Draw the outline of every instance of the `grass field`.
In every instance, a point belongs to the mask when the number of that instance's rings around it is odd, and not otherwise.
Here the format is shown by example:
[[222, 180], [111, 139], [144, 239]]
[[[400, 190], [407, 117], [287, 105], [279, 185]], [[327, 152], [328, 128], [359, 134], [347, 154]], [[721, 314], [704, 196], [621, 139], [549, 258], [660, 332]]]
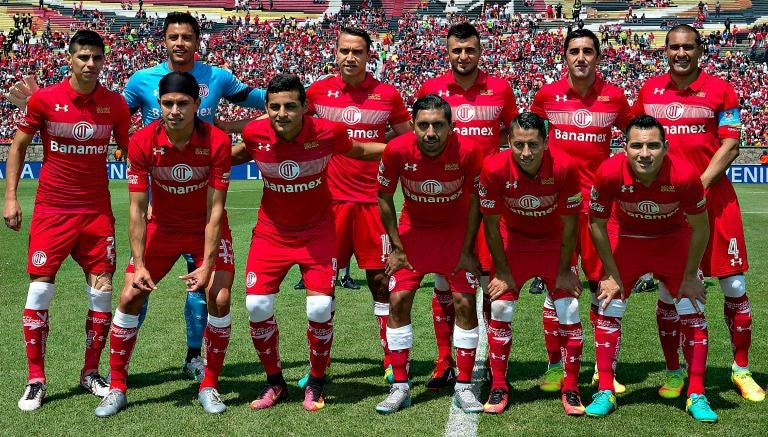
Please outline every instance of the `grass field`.
[[[129, 372], [129, 408], [112, 419], [99, 420], [92, 413], [99, 401], [79, 388], [78, 379], [83, 357], [83, 327], [86, 308], [81, 270], [70, 258], [57, 277], [57, 295], [51, 306], [51, 326], [47, 354], [48, 394], [43, 408], [33, 413], [20, 412], [16, 406], [27, 376], [20, 319], [27, 291], [26, 244], [36, 182], [24, 180], [18, 193], [25, 213], [22, 233], [0, 230], [0, 290], [5, 299], [0, 307], [0, 329], [8, 338], [0, 344], [0, 371], [3, 393], [0, 397], [0, 434], [7, 435], [254, 435], [425, 436], [444, 435], [450, 408], [451, 392], [428, 392], [423, 385], [430, 372], [435, 351], [429, 311], [432, 282], [428, 276], [414, 306], [415, 348], [412, 354], [411, 374], [414, 381], [414, 406], [392, 416], [379, 416], [373, 408], [388, 393], [380, 367], [381, 354], [369, 291], [337, 289], [336, 331], [333, 352], [333, 379], [326, 389], [327, 408], [317, 413], [306, 413], [300, 405], [304, 394], [292, 387], [288, 402], [266, 411], [254, 412], [247, 407], [264, 385], [264, 375], [249, 338], [242, 271], [261, 192], [261, 182], [235, 181], [231, 187], [228, 204], [238, 271], [233, 289], [233, 334], [219, 389], [229, 409], [223, 416], [205, 416], [196, 400], [197, 387], [179, 375], [186, 348], [183, 315], [183, 283], [174, 278], [183, 271], [182, 262], [161, 283], [151, 299], [147, 321], [141, 331]], [[626, 435], [764, 435], [768, 403], [754, 404], [742, 400], [729, 381], [730, 344], [722, 315], [722, 294], [711, 280], [707, 314], [710, 320], [709, 371], [706, 382], [709, 399], [721, 418], [717, 425], [699, 425], [684, 413], [684, 400], [667, 401], [655, 394], [664, 369], [654, 318], [655, 292], [633, 295], [624, 322], [624, 334], [617, 375], [627, 386], [627, 393], [618, 398], [619, 410], [603, 420], [565, 417], [558, 396], [540, 392], [535, 382], [546, 366], [540, 315], [542, 297], [523, 293], [514, 320], [514, 342], [508, 377], [512, 385], [511, 406], [502, 416], [480, 415], [477, 430], [478, 435], [595, 435], [620, 432]], [[768, 282], [762, 273], [768, 271], [768, 186], [737, 186], [743, 211], [751, 266], [748, 281], [754, 320], [751, 360], [755, 379], [764, 387], [768, 382]], [[294, 384], [307, 366], [304, 295], [292, 289], [298, 277], [295, 268], [283, 284], [276, 311], [280, 324], [282, 361], [289, 384]], [[128, 260], [126, 183], [114, 180], [112, 187], [118, 242], [118, 272]], [[584, 363], [580, 377], [583, 398], [587, 404], [595, 389], [589, 384], [594, 358], [591, 328], [585, 323]], [[587, 321], [588, 296], [582, 296], [582, 320]], [[102, 356], [102, 373], [106, 373], [108, 356]], [[361, 281], [365, 274], [353, 269], [353, 277]], [[122, 274], [116, 274], [116, 283], [122, 284]]]

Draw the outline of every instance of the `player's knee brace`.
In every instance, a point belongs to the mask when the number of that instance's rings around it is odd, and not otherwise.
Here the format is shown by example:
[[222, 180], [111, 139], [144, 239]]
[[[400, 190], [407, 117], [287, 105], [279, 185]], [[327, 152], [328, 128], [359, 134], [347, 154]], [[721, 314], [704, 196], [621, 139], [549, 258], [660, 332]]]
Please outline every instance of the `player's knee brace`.
[[733, 298], [738, 298], [746, 294], [745, 277], [741, 274], [719, 279], [719, 282], [725, 296]]
[[477, 348], [479, 340], [479, 326], [469, 330], [464, 329], [454, 324], [453, 339], [453, 344], [455, 348], [472, 349]]
[[554, 301], [554, 305], [559, 323], [567, 325], [575, 324], [580, 322], [578, 300], [573, 297], [566, 297]]
[[413, 332], [412, 325], [410, 324], [399, 328], [395, 328], [387, 327], [386, 333], [387, 341], [387, 345], [391, 351], [411, 349], [413, 345]]
[[435, 289], [442, 291], [448, 291], [450, 288], [449, 284], [445, 276], [439, 274], [435, 274], [434, 277], [434, 285]]
[[659, 281], [659, 300], [664, 303], [669, 304], [674, 304], [674, 299], [666, 285], [663, 282]]
[[40, 310], [48, 310], [55, 291], [55, 284], [42, 282], [31, 282], [29, 285], [25, 309]]
[[626, 300], [622, 300], [615, 298], [610, 301], [610, 303], [606, 309], [603, 309], [604, 300], [600, 300], [598, 303], [599, 307], [598, 313], [604, 316], [618, 318], [622, 318], [626, 310], [627, 304]]
[[246, 295], [246, 307], [249, 314], [249, 320], [252, 322], [261, 322], [267, 320], [273, 316], [275, 296], [274, 294], [268, 295]]
[[308, 320], [314, 322], [321, 323], [328, 322], [331, 318], [333, 307], [332, 297], [323, 295], [314, 295], [306, 297], [306, 311]]
[[[675, 302], [675, 307], [677, 311], [678, 315], [682, 316], [695, 314], [696, 312], [689, 298], [683, 298]], [[703, 313], [705, 309], [705, 305], [701, 301], [697, 300], [698, 307]]]
[[107, 313], [111, 312], [112, 291], [110, 286], [109, 290], [102, 290], [86, 285], [85, 289], [89, 308], [92, 311]]
[[496, 321], [507, 322], [507, 323], [512, 322], [515, 308], [516, 304], [516, 301], [502, 300], [496, 300], [491, 303], [491, 319]]

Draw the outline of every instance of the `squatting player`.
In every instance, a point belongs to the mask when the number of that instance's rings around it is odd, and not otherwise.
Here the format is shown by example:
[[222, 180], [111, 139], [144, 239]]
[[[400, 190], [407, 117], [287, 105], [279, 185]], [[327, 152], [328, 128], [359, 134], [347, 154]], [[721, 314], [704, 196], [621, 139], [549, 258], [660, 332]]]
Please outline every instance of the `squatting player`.
[[578, 298], [581, 292], [581, 283], [571, 266], [577, 239], [578, 215], [582, 206], [582, 196], [578, 169], [574, 161], [562, 156], [554, 159], [548, 149], [546, 128], [542, 118], [529, 111], [516, 116], [511, 125], [510, 149], [486, 159], [481, 175], [479, 192], [487, 243], [494, 262], [493, 276], [489, 284], [489, 292], [491, 299], [491, 317], [488, 323], [489, 362], [492, 376], [490, 396], [483, 410], [488, 413], [502, 413], [508, 402], [509, 392], [506, 376], [512, 340], [511, 324], [519, 294], [518, 285], [535, 276], [541, 277], [547, 286], [558, 326], [558, 347], [563, 351], [564, 375], [561, 400], [566, 413], [570, 415], [584, 415], [578, 387], [578, 381], [583, 345], [583, 332], [578, 310]]
[[[639, 114], [643, 113], [656, 117], [663, 126], [670, 143], [670, 156], [690, 162], [699, 175], [706, 191], [711, 232], [708, 246], [701, 265], [704, 275], [717, 277], [724, 294], [724, 314], [729, 331], [733, 352], [731, 379], [745, 399], [757, 402], [764, 401], [765, 392], [754, 380], [748, 368], [748, 354], [751, 343], [752, 325], [751, 305], [746, 293], [745, 273], [748, 269], [747, 255], [740, 209], [735, 191], [724, 172], [739, 154], [740, 124], [739, 101], [731, 85], [719, 78], [708, 74], [699, 67], [699, 61], [704, 49], [703, 40], [697, 30], [687, 25], [678, 25], [669, 30], [665, 42], [665, 51], [670, 68], [667, 74], [649, 79], [640, 90], [633, 112]], [[659, 390], [660, 396], [668, 398], [678, 397], [681, 393], [685, 376], [679, 365], [678, 348], [680, 331], [680, 321], [672, 301], [665, 288], [660, 287], [660, 297], [657, 303], [657, 319], [660, 338], [668, 371], [666, 382]]]
[[599, 377], [598, 392], [593, 395], [593, 401], [586, 408], [586, 415], [599, 417], [606, 416], [616, 408], [613, 383], [617, 352], [621, 339], [621, 323], [632, 290], [622, 284], [633, 284], [645, 272], [652, 272], [669, 291], [681, 320], [681, 343], [690, 376], [686, 409], [697, 421], [717, 422], [717, 415], [710, 407], [704, 392], [704, 383], [708, 346], [707, 322], [704, 315], [705, 289], [696, 272], [707, 245], [709, 228], [704, 188], [695, 170], [686, 161], [667, 156], [668, 144], [661, 124], [652, 117], [641, 116], [629, 122], [626, 132], [625, 154], [617, 154], [602, 164], [595, 173], [590, 205], [590, 229], [595, 248], [604, 267], [604, 274], [598, 286], [598, 310], [595, 333], [595, 346]]
[[[464, 141], [470, 141], [478, 147], [484, 157], [498, 153], [501, 144], [507, 143], [506, 131], [511, 121], [518, 113], [517, 104], [508, 81], [489, 75], [477, 67], [482, 53], [479, 32], [470, 24], [466, 22], [451, 27], [447, 34], [447, 52], [450, 70], [436, 78], [426, 81], [417, 94], [417, 98], [429, 94], [437, 94], [450, 104], [456, 132], [464, 136]], [[451, 338], [455, 315], [452, 294], [443, 275], [436, 275], [432, 300], [433, 322], [438, 351], [435, 369], [426, 384], [429, 389], [438, 389], [451, 384], [455, 381], [454, 361], [451, 348]], [[492, 263], [482, 231], [477, 237], [477, 252], [481, 263], [482, 273], [480, 280], [483, 290], [487, 289], [488, 275]], [[484, 312], [487, 323], [490, 302], [484, 293]]]
[[[411, 313], [414, 297], [425, 274], [430, 273], [442, 274], [448, 281], [456, 310], [456, 320], [453, 330], [453, 343], [456, 348], [458, 374], [455, 386], [454, 403], [466, 413], [479, 413], [484, 408], [474, 394], [471, 381], [479, 335], [475, 301], [479, 263], [474, 252], [475, 239], [480, 219], [476, 188], [482, 163], [480, 148], [454, 133], [450, 105], [437, 95], [429, 94], [413, 103], [414, 131], [392, 140], [387, 146], [379, 167], [379, 204], [381, 219], [389, 236], [392, 247], [385, 272], [389, 275], [390, 311], [387, 328], [387, 342], [390, 349], [394, 380], [388, 397], [375, 407], [379, 413], [390, 414], [410, 405], [411, 397], [408, 379], [409, 354], [413, 344]], [[405, 198], [398, 226], [393, 197], [399, 181]]]
[[[391, 85], [381, 83], [365, 70], [372, 42], [368, 32], [357, 28], [343, 28], [338, 35], [336, 46], [336, 62], [340, 70], [339, 74], [313, 83], [307, 90], [308, 113], [336, 122], [344, 124], [350, 137], [359, 142], [385, 142], [386, 129], [388, 124], [397, 135], [411, 130], [409, 114], [398, 91]], [[332, 194], [338, 246], [337, 257], [341, 264], [337, 267], [344, 269], [353, 252], [360, 268], [365, 269], [367, 282], [373, 298], [373, 311], [379, 325], [379, 336], [384, 352], [384, 363], [385, 375], [391, 380], [389, 352], [386, 346], [386, 326], [389, 310], [388, 277], [383, 273], [389, 250], [389, 240], [379, 217], [377, 201], [377, 164], [373, 162], [363, 162], [338, 154], [333, 156], [328, 165], [328, 186]]]
[[335, 153], [366, 160], [378, 160], [385, 145], [381, 143], [360, 143], [350, 139], [344, 126], [322, 119], [308, 116], [305, 90], [299, 78], [293, 75], [278, 75], [270, 81], [267, 91], [267, 119], [256, 120], [248, 124], [243, 131], [243, 143], [232, 149], [232, 162], [238, 164], [254, 159], [264, 179], [264, 190], [246, 264], [246, 306], [249, 314], [251, 339], [267, 375], [267, 384], [259, 397], [250, 404], [251, 409], [268, 409], [287, 397], [287, 385], [283, 377], [278, 346], [279, 334], [274, 312], [274, 302], [281, 283], [290, 268], [298, 263], [307, 288], [306, 311], [308, 320], [307, 335], [309, 346], [310, 375], [306, 385], [303, 406], [307, 411], [316, 411], [325, 407], [323, 391], [325, 373], [333, 339], [332, 303], [337, 262], [337, 239], [332, 209], [332, 199], [328, 186], [327, 165]]
[[[588, 202], [593, 176], [599, 165], [609, 157], [613, 126], [624, 129], [630, 119], [630, 108], [622, 89], [603, 80], [596, 72], [601, 56], [599, 40], [593, 32], [587, 29], [579, 29], [569, 33], [564, 40], [564, 57], [568, 72], [562, 79], [542, 87], [535, 96], [530, 110], [548, 121], [549, 133], [548, 146], [555, 159], [565, 158], [575, 161], [580, 176], [583, 205], [579, 218], [577, 252], [581, 258], [581, 266], [588, 281], [593, 300], [589, 319], [594, 323], [597, 307], [594, 298], [600, 276], [600, 262], [592, 244], [589, 233]], [[548, 369], [541, 379], [540, 387], [543, 391], [556, 392], [561, 391], [564, 371], [561, 354], [558, 319], [553, 300], [547, 293], [542, 312], [542, 320], [548, 359]], [[623, 393], [626, 387], [614, 380], [616, 392]], [[598, 373], [595, 369], [593, 384], [597, 383]]]
[[[159, 81], [159, 102], [162, 109], [162, 119], [151, 123], [133, 135], [128, 151], [129, 235], [132, 257], [126, 269], [125, 282], [113, 321], [110, 339], [110, 362], [111, 374], [110, 391], [95, 411], [97, 417], [110, 417], [127, 406], [126, 390], [127, 369], [137, 339], [140, 310], [147, 297], [183, 254], [191, 254], [197, 266], [196, 270], [182, 277], [189, 290], [203, 288], [207, 290], [208, 314], [204, 337], [206, 342], [206, 367], [198, 398], [204, 410], [209, 413], [222, 413], [226, 408], [218, 395], [217, 386], [231, 332], [230, 293], [234, 272], [231, 236], [224, 209], [231, 165], [231, 142], [224, 132], [195, 116], [200, 104], [198, 83], [188, 72], [171, 72]], [[154, 203], [151, 220], [147, 220], [150, 192]]]
[[56, 274], [68, 254], [82, 267], [86, 279], [85, 293], [88, 303], [86, 322], [86, 351], [80, 381], [85, 389], [97, 396], [106, 396], [108, 385], [98, 373], [100, 357], [108, 336], [111, 316], [112, 279], [116, 260], [113, 218], [105, 167], [108, 145], [113, 134], [119, 146], [124, 148], [128, 146], [129, 113], [124, 98], [100, 85], [98, 78], [105, 61], [103, 39], [95, 32], [81, 29], [70, 39], [67, 57], [72, 74], [60, 83], [38, 91], [30, 97], [26, 114], [20, 123], [10, 148], [7, 163], [7, 180], [3, 213], [6, 226], [16, 231], [21, 230], [22, 214], [16, 193], [25, 153], [36, 132], [40, 130], [44, 149], [43, 163], [31, 222], [27, 269], [30, 281], [23, 317], [23, 327], [28, 367], [28, 383], [18, 404], [20, 410], [31, 411], [40, 407], [45, 396], [46, 378], [44, 367], [45, 346], [49, 330], [49, 306], [54, 294]]

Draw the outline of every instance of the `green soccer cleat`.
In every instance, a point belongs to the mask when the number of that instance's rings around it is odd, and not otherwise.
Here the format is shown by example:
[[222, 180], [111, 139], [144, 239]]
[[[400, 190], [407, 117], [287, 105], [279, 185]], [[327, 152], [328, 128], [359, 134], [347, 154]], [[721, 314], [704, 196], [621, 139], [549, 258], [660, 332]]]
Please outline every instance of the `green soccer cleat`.
[[540, 389], [545, 392], [561, 392], [562, 383], [564, 376], [564, 370], [562, 365], [558, 364], [552, 367], [548, 368], [544, 375], [543, 375], [539, 384]]
[[660, 397], [667, 399], [673, 399], [677, 398], [681, 395], [685, 382], [686, 375], [684, 369], [679, 369], [675, 370], [667, 370], [664, 384], [657, 390]]

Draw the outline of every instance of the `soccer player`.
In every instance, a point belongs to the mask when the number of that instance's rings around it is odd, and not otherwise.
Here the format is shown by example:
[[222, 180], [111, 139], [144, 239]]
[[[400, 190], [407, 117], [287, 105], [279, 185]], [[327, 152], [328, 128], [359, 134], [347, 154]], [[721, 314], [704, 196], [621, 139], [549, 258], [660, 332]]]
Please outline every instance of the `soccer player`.
[[[640, 90], [633, 112], [655, 116], [663, 126], [670, 143], [670, 157], [689, 161], [698, 173], [706, 190], [711, 234], [701, 267], [705, 276], [717, 277], [724, 295], [724, 316], [730, 333], [733, 355], [731, 379], [745, 399], [757, 402], [764, 401], [765, 392], [754, 380], [748, 368], [748, 353], [751, 342], [752, 324], [751, 305], [746, 293], [745, 272], [749, 269], [740, 209], [735, 190], [724, 173], [739, 153], [740, 123], [739, 100], [730, 84], [701, 70], [699, 61], [704, 49], [703, 40], [697, 30], [687, 25], [680, 25], [672, 28], [666, 35], [665, 50], [670, 69], [666, 74], [649, 79]], [[658, 391], [661, 396], [667, 398], [679, 397], [683, 388], [685, 375], [679, 364], [678, 350], [681, 321], [666, 288], [660, 287], [660, 297], [657, 303], [657, 320], [660, 338], [668, 371], [665, 383]]]
[[[511, 87], [507, 81], [490, 75], [478, 68], [482, 50], [479, 33], [471, 24], [465, 22], [451, 27], [447, 34], [447, 50], [450, 70], [436, 78], [426, 81], [417, 93], [417, 97], [435, 93], [451, 105], [455, 131], [479, 148], [483, 157], [489, 156], [499, 152], [501, 144], [507, 144], [506, 130], [510, 122], [518, 113], [517, 105]], [[438, 351], [432, 376], [425, 385], [431, 389], [439, 389], [455, 382], [455, 362], [452, 355], [451, 340], [455, 316], [452, 293], [446, 278], [438, 274], [435, 278], [435, 286], [432, 298], [433, 322]], [[483, 291], [487, 290], [488, 276], [492, 263], [482, 231], [477, 238], [477, 251], [481, 264], [482, 274], [480, 281]], [[490, 301], [484, 292], [484, 312], [487, 323]]]
[[[457, 318], [453, 330], [453, 342], [457, 350], [458, 373], [455, 386], [454, 403], [466, 413], [479, 413], [484, 408], [474, 393], [471, 379], [479, 336], [479, 331], [475, 304], [479, 263], [475, 254], [475, 239], [480, 219], [476, 188], [482, 163], [481, 149], [453, 132], [451, 108], [448, 103], [437, 95], [429, 94], [417, 100], [412, 107], [414, 131], [393, 140], [388, 144], [381, 161], [378, 174], [380, 215], [389, 236], [392, 248], [385, 271], [389, 275], [390, 311], [387, 328], [387, 342], [390, 349], [394, 380], [388, 397], [375, 408], [381, 414], [391, 414], [411, 404], [408, 370], [409, 354], [413, 344], [411, 311], [415, 294], [425, 274], [434, 273], [443, 275], [449, 283]], [[399, 179], [405, 199], [398, 226], [393, 198]]]
[[27, 272], [31, 278], [23, 315], [23, 327], [28, 367], [28, 383], [18, 404], [20, 410], [30, 411], [40, 408], [45, 397], [46, 379], [44, 365], [45, 349], [49, 328], [49, 305], [54, 295], [56, 274], [68, 254], [82, 267], [86, 280], [85, 295], [89, 304], [85, 325], [86, 337], [85, 359], [80, 378], [81, 386], [98, 397], [106, 395], [108, 386], [98, 372], [100, 357], [108, 336], [111, 316], [112, 277], [115, 267], [114, 218], [112, 214], [105, 167], [108, 145], [112, 134], [121, 148], [128, 145], [129, 113], [124, 98], [100, 85], [98, 78], [105, 62], [103, 41], [100, 35], [90, 30], [81, 30], [70, 39], [67, 58], [72, 74], [60, 83], [38, 91], [30, 97], [26, 113], [19, 126], [8, 153], [4, 209], [3, 213], [6, 226], [18, 232], [22, 224], [22, 211], [17, 198], [17, 188], [26, 151], [36, 132], [41, 131], [44, 155], [30, 231]]
[[[595, 346], [599, 377], [599, 387], [586, 411], [587, 416], [605, 417], [616, 408], [613, 379], [617, 352], [621, 339], [621, 323], [631, 291], [622, 284], [633, 284], [643, 273], [652, 272], [669, 292], [681, 320], [682, 347], [690, 374], [686, 411], [699, 421], [716, 422], [718, 417], [710, 407], [704, 392], [704, 383], [708, 346], [707, 322], [704, 315], [705, 289], [697, 271], [707, 245], [709, 227], [704, 189], [697, 172], [684, 161], [667, 155], [668, 145], [662, 125], [651, 116], [641, 116], [629, 122], [626, 132], [625, 154], [617, 154], [602, 164], [594, 176], [590, 207], [590, 229], [595, 248], [604, 267], [604, 274], [598, 288], [598, 310], [595, 333]], [[612, 213], [613, 221], [609, 229], [608, 220]]]
[[[555, 160], [570, 159], [575, 162], [580, 175], [583, 204], [579, 218], [577, 252], [581, 258], [581, 267], [588, 281], [592, 297], [590, 320], [594, 323], [597, 308], [595, 294], [600, 276], [600, 262], [590, 239], [588, 217], [588, 200], [593, 177], [599, 165], [609, 157], [613, 126], [623, 129], [630, 120], [630, 108], [622, 89], [603, 80], [597, 73], [597, 67], [600, 61], [600, 45], [597, 36], [587, 28], [569, 32], [564, 41], [564, 57], [568, 72], [562, 79], [542, 87], [535, 96], [530, 110], [548, 121], [549, 133], [548, 146]], [[548, 367], [540, 382], [540, 389], [547, 392], [561, 392], [564, 372], [561, 353], [560, 324], [552, 297], [548, 293], [543, 306], [542, 314], [545, 342], [548, 358]], [[616, 391], [621, 394], [626, 388], [615, 380]], [[593, 384], [597, 383], [598, 373], [596, 368], [593, 377]]]
[[511, 324], [519, 294], [518, 286], [534, 276], [541, 276], [548, 288], [558, 325], [558, 345], [563, 352], [564, 374], [561, 401], [568, 415], [583, 415], [584, 411], [577, 384], [583, 346], [583, 333], [578, 311], [578, 298], [581, 292], [581, 281], [570, 267], [577, 239], [579, 213], [582, 207], [582, 196], [578, 170], [574, 161], [562, 156], [554, 159], [548, 149], [546, 128], [542, 118], [528, 111], [516, 116], [511, 125], [510, 150], [502, 152], [486, 159], [481, 175], [479, 192], [487, 243], [494, 262], [493, 276], [489, 284], [489, 293], [492, 300], [488, 334], [490, 365], [492, 378], [489, 399], [483, 408], [486, 413], [502, 413], [508, 402], [509, 391], [506, 379], [506, 374], [512, 339]]
[[[170, 72], [159, 81], [159, 100], [162, 110], [162, 119], [151, 123], [133, 135], [128, 151], [129, 235], [132, 257], [126, 269], [125, 282], [113, 321], [110, 339], [110, 357], [111, 379], [109, 393], [95, 410], [96, 417], [110, 417], [126, 407], [127, 370], [137, 338], [140, 310], [147, 297], [183, 254], [191, 254], [197, 266], [196, 270], [181, 277], [189, 289], [206, 288], [209, 312], [204, 336], [206, 344], [206, 367], [198, 398], [204, 410], [209, 413], [223, 413], [226, 408], [219, 396], [217, 386], [231, 332], [230, 293], [234, 272], [231, 236], [224, 209], [231, 165], [231, 142], [223, 131], [196, 117], [200, 105], [199, 84], [189, 72]], [[147, 220], [150, 192], [154, 203], [151, 222]]]
[[308, 115], [305, 89], [299, 78], [293, 75], [278, 75], [270, 81], [267, 91], [267, 119], [252, 121], [243, 130], [244, 144], [238, 144], [232, 151], [233, 164], [239, 164], [254, 159], [264, 179], [264, 190], [246, 264], [246, 305], [249, 315], [251, 336], [254, 346], [267, 375], [267, 384], [259, 397], [249, 405], [253, 409], [270, 408], [287, 397], [287, 385], [282, 373], [278, 344], [279, 336], [278, 325], [274, 315], [274, 302], [281, 283], [290, 268], [298, 263], [307, 288], [306, 313], [308, 319], [307, 336], [309, 347], [310, 375], [306, 385], [303, 406], [307, 411], [317, 411], [325, 406], [323, 390], [326, 369], [333, 339], [332, 316], [337, 243], [331, 195], [328, 185], [327, 166], [333, 155], [338, 154], [365, 160], [377, 160], [384, 148], [384, 143], [360, 143], [350, 139], [343, 125]]
[[[341, 73], [315, 82], [307, 89], [308, 113], [317, 115], [322, 118], [343, 124], [352, 139], [362, 142], [385, 142], [386, 125], [390, 125], [395, 134], [402, 134], [411, 130], [409, 114], [399, 93], [393, 86], [379, 82], [366, 69], [372, 42], [368, 32], [357, 28], [343, 28], [338, 35], [336, 46], [336, 61]], [[391, 372], [389, 352], [386, 346], [386, 326], [389, 309], [388, 277], [383, 273], [389, 250], [389, 240], [379, 217], [377, 201], [377, 162], [363, 162], [338, 154], [332, 157], [328, 165], [328, 184], [333, 200], [333, 210], [336, 218], [337, 258], [341, 270], [347, 266], [350, 256], [354, 253], [359, 267], [366, 270], [366, 279], [373, 298], [373, 311], [379, 326], [379, 336], [384, 352], [385, 377], [391, 382]], [[298, 383], [303, 389], [308, 378], [308, 373]]]

